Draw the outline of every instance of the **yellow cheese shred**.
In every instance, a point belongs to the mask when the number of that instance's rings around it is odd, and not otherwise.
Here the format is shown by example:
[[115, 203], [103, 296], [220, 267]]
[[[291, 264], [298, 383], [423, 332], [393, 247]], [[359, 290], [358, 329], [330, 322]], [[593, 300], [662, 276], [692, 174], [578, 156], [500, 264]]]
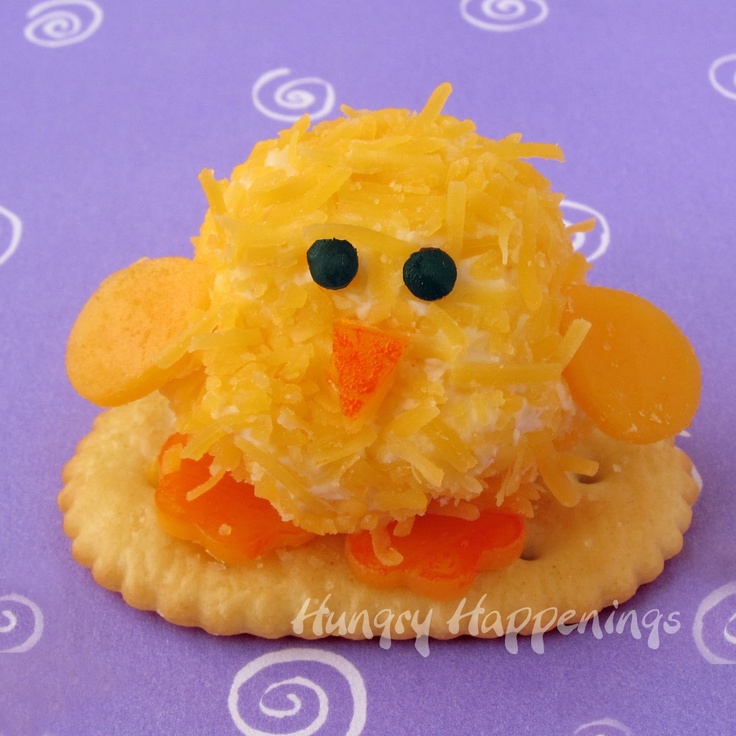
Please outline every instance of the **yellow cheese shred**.
[[382, 564], [390, 567], [398, 565], [403, 561], [403, 557], [400, 552], [391, 546], [391, 537], [385, 525], [371, 530], [371, 538], [374, 553], [376, 557]]
[[195, 500], [205, 494], [221, 481], [224, 476], [226, 471], [222, 468], [204, 482], [186, 492], [186, 500], [191, 501]]

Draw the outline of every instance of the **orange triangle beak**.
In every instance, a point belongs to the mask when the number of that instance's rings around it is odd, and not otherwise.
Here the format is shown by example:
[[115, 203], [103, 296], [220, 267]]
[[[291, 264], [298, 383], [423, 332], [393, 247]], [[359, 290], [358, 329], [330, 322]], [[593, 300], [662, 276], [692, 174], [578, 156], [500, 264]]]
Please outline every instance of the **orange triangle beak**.
[[356, 417], [369, 404], [377, 404], [386, 394], [399, 361], [408, 343], [408, 340], [375, 328], [348, 321], [343, 321], [333, 324], [332, 380], [337, 389], [343, 414], [350, 418]]

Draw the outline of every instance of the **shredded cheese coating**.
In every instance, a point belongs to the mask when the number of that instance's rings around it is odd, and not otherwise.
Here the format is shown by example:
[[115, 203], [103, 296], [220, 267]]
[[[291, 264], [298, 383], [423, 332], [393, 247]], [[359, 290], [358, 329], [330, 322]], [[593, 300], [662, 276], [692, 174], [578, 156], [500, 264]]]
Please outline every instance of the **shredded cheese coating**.
[[[189, 458], [212, 454], [214, 468], [246, 480], [286, 518], [315, 533], [347, 533], [360, 529], [379, 530], [394, 519], [406, 529], [431, 503], [457, 507], [451, 514], [473, 517], [468, 504], [488, 490], [498, 504], [515, 495], [528, 505], [538, 492], [539, 475], [563, 503], [575, 503], [575, 488], [566, 469], [591, 470], [556, 450], [556, 439], [569, 432], [577, 413], [560, 373], [584, 338], [587, 324], [577, 319], [563, 333], [564, 286], [584, 279], [587, 263], [573, 248], [558, 207], [563, 197], [523, 158], [563, 158], [557, 145], [523, 142], [518, 134], [497, 141], [478, 135], [473, 124], [441, 113], [450, 85], [441, 85], [418, 115], [398, 108], [367, 112], [343, 108], [344, 118], [311, 126], [305, 116], [276, 139], [258, 143], [247, 160], [222, 181], [206, 170], [199, 176], [210, 207], [195, 243], [195, 256], [216, 272], [212, 305], [165, 360], [188, 354], [187, 371], [164, 389], [177, 416], [176, 430], [192, 436], [183, 453]], [[408, 340], [386, 395], [355, 418], [343, 415], [331, 372], [333, 323], [348, 319]], [[421, 247], [441, 248], [454, 259], [459, 273], [452, 293], [429, 303], [415, 298], [401, 281], [404, 260]], [[329, 291], [311, 281], [306, 250], [321, 237], [349, 240], [358, 251], [360, 266], [355, 279], [343, 290]]]

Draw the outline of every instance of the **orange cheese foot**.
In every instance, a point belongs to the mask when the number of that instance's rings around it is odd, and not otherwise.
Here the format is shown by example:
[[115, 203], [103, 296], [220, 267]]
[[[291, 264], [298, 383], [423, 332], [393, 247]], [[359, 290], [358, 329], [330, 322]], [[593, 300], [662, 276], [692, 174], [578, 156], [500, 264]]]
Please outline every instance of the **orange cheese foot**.
[[167, 468], [184, 445], [186, 438], [175, 434], [164, 446], [159, 459], [159, 480], [155, 495], [155, 500], [159, 521], [164, 531], [172, 536], [200, 544], [215, 558], [227, 564], [236, 564], [254, 559], [276, 548], [301, 546], [315, 536], [282, 519], [269, 502], [255, 496], [253, 487], [250, 483], [236, 481], [229, 473], [225, 473], [214, 482], [210, 474], [211, 456], [206, 456], [199, 460], [183, 459], [174, 461], [175, 469]]
[[428, 515], [415, 519], [410, 535], [401, 537], [391, 534], [391, 545], [403, 558], [399, 564], [390, 566], [382, 563], [375, 554], [371, 534], [365, 531], [349, 535], [346, 539], [346, 553], [348, 561], [355, 575], [368, 585], [385, 588], [403, 586], [420, 595], [436, 599], [447, 599], [459, 596], [468, 590], [479, 572], [501, 569], [511, 564], [521, 556], [525, 540], [525, 527], [523, 518], [515, 514], [484, 510], [475, 521], [445, 516]]
[[[172, 536], [200, 544], [215, 558], [227, 564], [236, 564], [252, 560], [274, 549], [299, 546], [311, 540], [315, 536], [282, 519], [269, 502], [255, 496], [252, 484], [235, 480], [229, 473], [212, 476], [210, 470], [212, 458], [205, 455], [201, 460], [183, 459], [179, 456], [186, 443], [186, 436], [173, 435], [163, 447], [158, 459], [159, 479], [155, 494], [157, 514], [163, 530]], [[521, 555], [525, 539], [524, 520], [520, 515], [506, 511], [483, 510], [475, 521], [447, 516], [430, 514], [415, 519], [410, 535], [393, 537], [393, 524], [389, 528], [391, 546], [403, 559], [398, 565], [386, 566], [376, 557], [370, 532], [364, 531], [346, 537], [346, 557], [356, 576], [372, 587], [406, 587], [415, 592], [435, 599], [456, 598], [468, 589], [479, 572], [500, 569], [509, 565]]]

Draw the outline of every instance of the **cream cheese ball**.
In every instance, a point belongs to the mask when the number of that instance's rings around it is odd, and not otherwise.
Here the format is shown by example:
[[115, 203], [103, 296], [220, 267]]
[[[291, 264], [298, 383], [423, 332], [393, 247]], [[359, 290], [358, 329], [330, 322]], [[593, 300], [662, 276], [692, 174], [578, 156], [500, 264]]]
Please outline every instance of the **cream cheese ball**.
[[561, 373], [584, 338], [588, 325], [583, 319], [565, 320], [565, 288], [584, 281], [587, 262], [574, 248], [560, 211], [561, 196], [525, 158], [563, 159], [556, 145], [523, 142], [518, 134], [497, 141], [478, 134], [474, 125], [441, 112], [451, 87], [440, 85], [419, 114], [396, 108], [371, 112], [342, 108], [343, 117], [311, 126], [305, 116], [275, 139], [258, 143], [247, 160], [221, 181], [206, 169], [200, 178], [210, 206], [195, 243], [195, 259], [215, 273], [210, 305], [159, 362], [180, 365], [177, 377], [162, 387], [176, 415], [175, 428], [190, 437], [183, 457], [213, 456], [212, 477], [227, 472], [254, 485], [256, 495], [269, 500], [283, 518], [319, 535], [380, 528], [392, 520], [407, 522], [431, 508], [472, 518], [478, 496], [523, 510], [541, 491], [540, 477], [564, 505], [576, 502], [575, 489], [561, 470], [560, 456], [583, 425]]

